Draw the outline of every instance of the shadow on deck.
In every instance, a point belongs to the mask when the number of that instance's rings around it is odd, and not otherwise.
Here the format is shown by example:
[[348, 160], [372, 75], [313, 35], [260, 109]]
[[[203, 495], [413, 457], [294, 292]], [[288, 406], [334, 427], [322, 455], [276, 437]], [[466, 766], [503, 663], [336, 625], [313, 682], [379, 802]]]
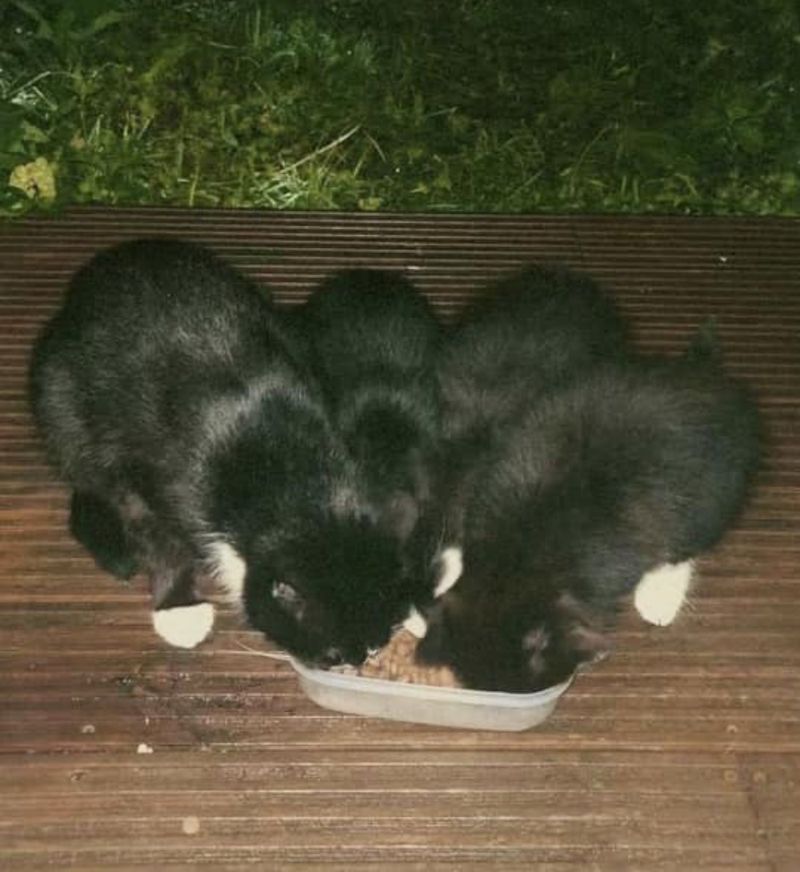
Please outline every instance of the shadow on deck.
[[[280, 868], [296, 862], [307, 868], [469, 868], [474, 862], [505, 869], [721, 869], [796, 870], [800, 860], [800, 224], [795, 220], [423, 216], [82, 209], [55, 219], [25, 221], [0, 231], [0, 853], [2, 869], [67, 866], [83, 869]], [[486, 280], [526, 261], [559, 262], [586, 271], [611, 287], [646, 349], [677, 352], [705, 316], [716, 315], [729, 367], [757, 389], [772, 443], [755, 498], [724, 545], [702, 562], [692, 603], [672, 628], [655, 629], [626, 613], [613, 656], [577, 680], [551, 719], [537, 730], [518, 734], [462, 732], [326, 713], [304, 698], [288, 665], [245, 653], [237, 643], [262, 644], [229, 614], [210, 642], [193, 652], [170, 650], [152, 634], [143, 585], [121, 586], [98, 571], [65, 531], [66, 493], [47, 469], [26, 408], [24, 376], [32, 338], [57, 304], [70, 272], [99, 247], [122, 239], [167, 232], [207, 243], [249, 273], [274, 285], [280, 301], [299, 301], [322, 274], [342, 265], [374, 265], [404, 269], [447, 315]]]

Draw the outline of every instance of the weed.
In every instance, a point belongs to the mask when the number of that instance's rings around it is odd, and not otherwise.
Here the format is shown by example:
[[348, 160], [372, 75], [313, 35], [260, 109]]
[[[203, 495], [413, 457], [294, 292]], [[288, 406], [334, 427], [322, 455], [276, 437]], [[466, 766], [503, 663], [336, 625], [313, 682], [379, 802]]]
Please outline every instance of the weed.
[[[166, 4], [157, 0], [7, 0], [0, 14], [0, 132], [0, 212], [11, 215], [77, 203], [221, 205], [277, 208], [443, 210], [498, 212], [559, 211], [797, 214], [800, 201], [799, 81], [800, 23], [795, 3], [785, 0], [630, 1], [623, 16], [610, 16], [606, 4], [567, 0], [556, 3], [517, 3], [499, 0], [186, 0]], [[46, 166], [53, 185], [35, 183]]]

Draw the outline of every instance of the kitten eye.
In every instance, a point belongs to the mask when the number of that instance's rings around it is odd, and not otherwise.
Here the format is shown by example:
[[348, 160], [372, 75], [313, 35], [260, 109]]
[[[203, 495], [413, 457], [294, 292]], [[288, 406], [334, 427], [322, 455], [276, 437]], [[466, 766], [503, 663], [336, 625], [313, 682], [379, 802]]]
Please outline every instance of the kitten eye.
[[305, 610], [305, 602], [301, 594], [290, 584], [283, 582], [274, 582], [271, 589], [271, 594], [274, 600], [286, 611], [294, 617], [298, 621], [302, 620]]
[[271, 593], [274, 598], [284, 600], [289, 600], [297, 597], [297, 590], [290, 585], [284, 582], [275, 582], [272, 586]]
[[549, 643], [550, 639], [549, 633], [542, 625], [531, 630], [523, 637], [522, 644], [522, 649], [527, 653], [535, 654], [540, 653], [546, 649]]

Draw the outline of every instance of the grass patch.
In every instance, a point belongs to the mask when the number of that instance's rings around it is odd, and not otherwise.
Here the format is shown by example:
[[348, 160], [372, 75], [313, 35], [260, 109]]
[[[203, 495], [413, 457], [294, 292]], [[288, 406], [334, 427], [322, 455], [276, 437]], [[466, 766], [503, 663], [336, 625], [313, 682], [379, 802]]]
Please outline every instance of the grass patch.
[[545, 3], [508, 0], [248, 0], [71, 0], [7, 0], [0, 15], [0, 158], [0, 212], [11, 215], [79, 203], [265, 207], [269, 208], [521, 212], [537, 211], [797, 214], [800, 203], [800, 21], [795, 3], [788, 0], [629, 1], [615, 5], [582, 0]]

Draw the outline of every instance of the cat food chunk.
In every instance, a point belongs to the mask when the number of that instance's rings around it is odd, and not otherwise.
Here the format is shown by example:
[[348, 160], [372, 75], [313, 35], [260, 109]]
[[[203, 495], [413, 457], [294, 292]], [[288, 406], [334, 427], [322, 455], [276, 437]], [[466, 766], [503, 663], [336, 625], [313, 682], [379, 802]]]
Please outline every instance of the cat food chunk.
[[389, 643], [366, 661], [357, 671], [358, 676], [392, 680], [400, 682], [443, 687], [460, 687], [459, 683], [452, 671], [447, 666], [427, 666], [416, 662], [414, 655], [419, 639], [407, 630], [402, 629], [394, 634]]

